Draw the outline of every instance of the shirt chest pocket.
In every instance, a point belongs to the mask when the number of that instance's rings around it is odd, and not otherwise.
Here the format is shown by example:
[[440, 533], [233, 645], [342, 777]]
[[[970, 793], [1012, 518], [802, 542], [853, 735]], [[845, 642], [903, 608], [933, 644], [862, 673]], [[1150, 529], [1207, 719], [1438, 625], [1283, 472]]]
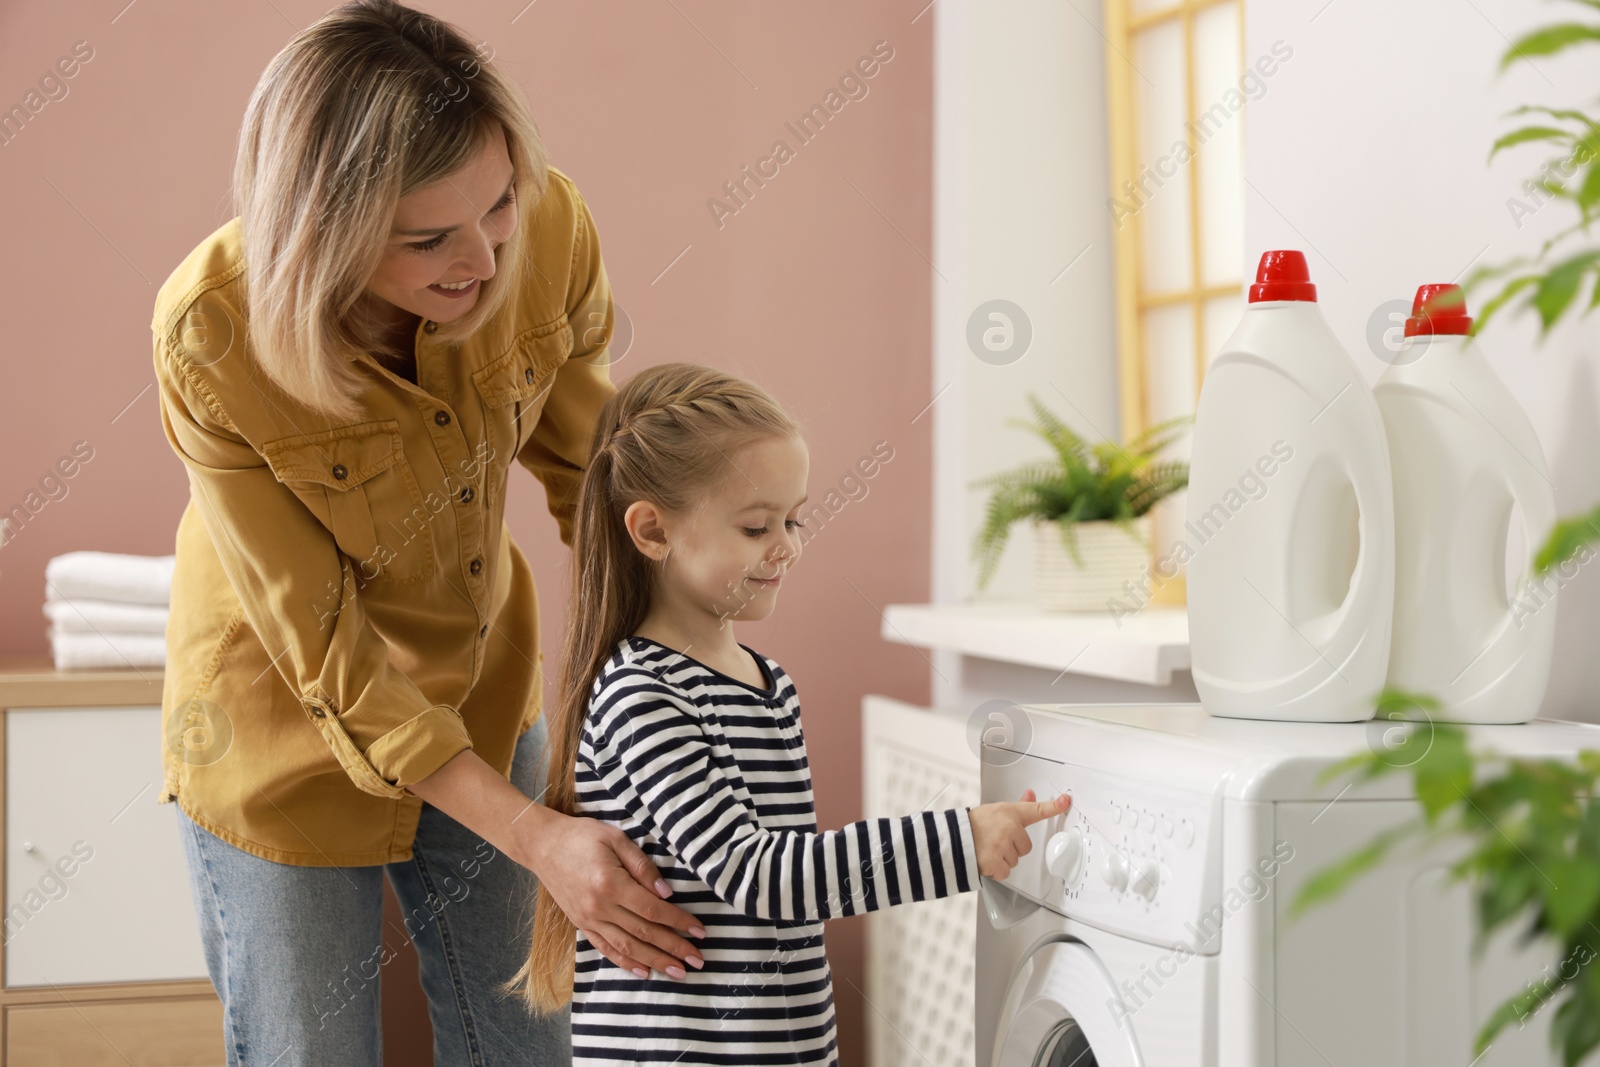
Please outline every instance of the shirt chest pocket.
[[434, 550], [430, 526], [431, 516], [403, 449], [397, 421], [387, 420], [335, 428], [331, 431], [282, 439], [265, 445], [261, 450], [275, 476], [301, 498], [332, 534], [341, 552], [350, 558], [363, 581], [381, 577], [398, 581], [420, 581], [433, 576]]
[[573, 347], [573, 333], [564, 315], [555, 321], [526, 331], [515, 340], [505, 354], [474, 373], [472, 377], [483, 403], [492, 446], [497, 451], [503, 447], [514, 455], [525, 445], [540, 417], [555, 381], [556, 372], [567, 359]]

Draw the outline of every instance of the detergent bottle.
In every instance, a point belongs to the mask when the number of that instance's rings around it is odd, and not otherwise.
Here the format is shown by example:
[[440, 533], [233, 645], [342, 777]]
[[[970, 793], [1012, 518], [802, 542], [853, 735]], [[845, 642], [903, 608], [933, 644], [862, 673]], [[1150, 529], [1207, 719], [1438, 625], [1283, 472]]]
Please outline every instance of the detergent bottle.
[[1434, 695], [1442, 705], [1436, 717], [1453, 722], [1498, 724], [1526, 722], [1537, 714], [1546, 690], [1555, 637], [1555, 583], [1533, 596], [1506, 595], [1506, 549], [1513, 506], [1520, 508], [1525, 555], [1514, 588], [1526, 587], [1533, 552], [1555, 521], [1554, 488], [1537, 434], [1525, 412], [1495, 373], [1470, 334], [1471, 323], [1459, 285], [1424, 285], [1417, 290], [1400, 355], [1373, 387], [1387, 431], [1394, 480], [1397, 575], [1388, 679], [1390, 686]]
[[1205, 374], [1194, 425], [1185, 530], [1188, 614], [1193, 678], [1202, 703], [1212, 715], [1322, 723], [1371, 719], [1387, 673], [1395, 575], [1393, 493], [1386, 435], [1375, 398], [1319, 310], [1304, 256], [1299, 250], [1264, 253], [1242, 317]]

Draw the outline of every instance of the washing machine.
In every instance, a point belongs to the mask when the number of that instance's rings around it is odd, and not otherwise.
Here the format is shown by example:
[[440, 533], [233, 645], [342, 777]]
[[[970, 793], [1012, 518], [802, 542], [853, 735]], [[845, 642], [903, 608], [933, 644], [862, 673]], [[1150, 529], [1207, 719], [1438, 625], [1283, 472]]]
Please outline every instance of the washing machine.
[[[1198, 704], [1160, 705], [1036, 705], [1019, 708], [983, 736], [982, 799], [1013, 800], [1030, 788], [1042, 798], [1066, 791], [1074, 800], [1069, 812], [1030, 828], [1033, 847], [1003, 883], [984, 878], [977, 936], [975, 1063], [985, 1067], [1528, 1067], [1549, 1063], [1549, 1007], [1505, 1029], [1480, 1059], [1471, 1050], [1478, 1027], [1501, 1002], [1567, 967], [1553, 942], [1511, 929], [1479, 944], [1470, 891], [1447, 876], [1461, 844], [1408, 845], [1333, 898], [1291, 920], [1286, 911], [1297, 891], [1322, 869], [1421, 812], [1404, 771], [1354, 786], [1322, 772], [1349, 755], [1380, 749], [1404, 763], [1428, 740], [1424, 729], [1397, 746], [1393, 722], [1334, 724], [1271, 722], [1212, 717]], [[1600, 749], [1600, 725], [1535, 719], [1527, 725], [1468, 727], [1473, 749], [1525, 756], [1570, 758], [1579, 749]]]

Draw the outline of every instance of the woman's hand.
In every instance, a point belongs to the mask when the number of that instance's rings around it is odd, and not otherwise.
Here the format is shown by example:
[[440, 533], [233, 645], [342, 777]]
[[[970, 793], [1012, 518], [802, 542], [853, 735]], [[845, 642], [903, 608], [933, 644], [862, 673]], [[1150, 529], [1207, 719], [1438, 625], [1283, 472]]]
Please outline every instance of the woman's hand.
[[702, 938], [706, 934], [692, 915], [662, 899], [671, 893], [650, 860], [622, 831], [597, 821], [560, 814], [530, 799], [468, 748], [455, 755], [433, 773], [405, 788], [477, 833], [507, 856], [535, 873], [575, 925], [608, 960], [645, 978], [650, 967], [678, 978], [686, 976], [680, 960], [698, 969], [704, 965], [699, 951], [680, 931]]
[[1004, 880], [1021, 857], [1031, 851], [1032, 843], [1026, 831], [1027, 826], [1066, 812], [1071, 806], [1071, 797], [1063, 793], [1050, 801], [1037, 801], [1033, 790], [1028, 789], [1019, 802], [1000, 802], [984, 804], [971, 809], [969, 813], [980, 874], [998, 880]]
[[644, 979], [652, 968], [679, 979], [686, 976], [680, 961], [698, 969], [704, 966], [699, 951], [683, 934], [704, 938], [705, 932], [692, 915], [664, 900], [671, 892], [648, 857], [623, 831], [593, 819], [566, 816], [540, 807], [545, 814], [526, 840], [534, 871], [574, 925], [610, 961]]

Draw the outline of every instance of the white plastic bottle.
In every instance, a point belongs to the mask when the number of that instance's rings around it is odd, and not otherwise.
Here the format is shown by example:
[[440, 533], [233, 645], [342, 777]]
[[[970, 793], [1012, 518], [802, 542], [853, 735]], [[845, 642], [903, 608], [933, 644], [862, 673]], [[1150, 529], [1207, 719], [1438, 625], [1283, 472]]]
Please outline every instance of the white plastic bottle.
[[[1397, 578], [1388, 682], [1394, 687], [1435, 695], [1441, 703], [1438, 719], [1469, 723], [1523, 723], [1536, 716], [1546, 691], [1555, 635], [1555, 588], [1541, 589], [1539, 597], [1507, 597], [1505, 578], [1508, 529], [1514, 504], [1521, 512], [1527, 559], [1555, 522], [1554, 488], [1539, 440], [1530, 419], [1493, 370], [1469, 333], [1471, 324], [1459, 285], [1424, 285], [1417, 291], [1400, 356], [1373, 387], [1386, 425], [1395, 486]], [[1514, 588], [1520, 591], [1529, 573], [1525, 563]]]
[[1371, 718], [1387, 672], [1394, 583], [1393, 491], [1384, 426], [1373, 395], [1321, 314], [1302, 252], [1271, 250], [1262, 256], [1246, 311], [1205, 375], [1194, 426], [1187, 504], [1187, 596], [1193, 678], [1203, 705], [1215, 716], [1318, 722], [1358, 721]]

